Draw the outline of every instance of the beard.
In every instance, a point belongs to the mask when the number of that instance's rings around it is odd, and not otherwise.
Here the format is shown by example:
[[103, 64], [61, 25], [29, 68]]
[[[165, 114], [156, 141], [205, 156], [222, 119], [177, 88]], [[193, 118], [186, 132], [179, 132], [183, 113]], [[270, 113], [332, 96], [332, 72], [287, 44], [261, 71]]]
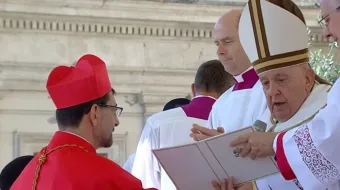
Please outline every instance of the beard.
[[113, 138], [112, 133], [111, 133], [108, 138], [103, 138], [101, 143], [101, 147], [106, 148], [108, 148], [112, 146], [113, 142]]

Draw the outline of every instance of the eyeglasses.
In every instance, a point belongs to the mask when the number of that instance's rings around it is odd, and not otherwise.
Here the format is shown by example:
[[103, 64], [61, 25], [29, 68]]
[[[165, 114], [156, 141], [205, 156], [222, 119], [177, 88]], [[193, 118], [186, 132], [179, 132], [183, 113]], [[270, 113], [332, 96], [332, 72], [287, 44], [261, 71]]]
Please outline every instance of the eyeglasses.
[[325, 16], [320, 18], [318, 22], [321, 27], [325, 28], [329, 25], [328, 24], [326, 21], [327, 18], [332, 14], [336, 12], [340, 11], [340, 6], [337, 7], [337, 8]]
[[115, 114], [116, 116], [120, 116], [123, 110], [123, 108], [121, 107], [115, 106], [104, 104], [98, 104], [98, 106], [102, 107], [111, 108], [115, 109]]

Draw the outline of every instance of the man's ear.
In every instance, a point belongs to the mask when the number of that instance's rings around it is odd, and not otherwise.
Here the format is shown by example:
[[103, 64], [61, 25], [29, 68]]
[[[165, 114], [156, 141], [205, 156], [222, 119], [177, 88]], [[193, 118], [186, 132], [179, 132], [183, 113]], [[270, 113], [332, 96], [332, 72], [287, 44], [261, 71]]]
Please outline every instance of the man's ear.
[[196, 92], [194, 83], [191, 84], [191, 90], [194, 98], [196, 96]]
[[311, 92], [314, 86], [315, 82], [315, 74], [313, 70], [311, 69], [307, 69], [306, 74], [306, 78], [305, 76], [306, 80], [305, 79], [306, 83], [306, 90], [309, 92]]
[[94, 104], [93, 106], [92, 104], [89, 114], [90, 122], [91, 122], [93, 126], [97, 126], [99, 123], [99, 115], [100, 107], [98, 105]]

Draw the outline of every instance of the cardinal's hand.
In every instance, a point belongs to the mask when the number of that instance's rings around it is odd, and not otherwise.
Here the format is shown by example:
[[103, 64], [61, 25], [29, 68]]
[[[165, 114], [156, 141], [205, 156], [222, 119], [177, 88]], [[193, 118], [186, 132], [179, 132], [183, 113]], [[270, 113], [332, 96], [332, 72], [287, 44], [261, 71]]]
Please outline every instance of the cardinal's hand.
[[194, 124], [192, 129], [191, 130], [192, 134], [191, 132], [190, 137], [194, 139], [196, 141], [204, 140], [204, 139], [224, 133], [224, 129], [222, 127], [218, 127], [217, 130], [211, 129], [209, 129], [205, 127], [200, 126], [196, 124]]

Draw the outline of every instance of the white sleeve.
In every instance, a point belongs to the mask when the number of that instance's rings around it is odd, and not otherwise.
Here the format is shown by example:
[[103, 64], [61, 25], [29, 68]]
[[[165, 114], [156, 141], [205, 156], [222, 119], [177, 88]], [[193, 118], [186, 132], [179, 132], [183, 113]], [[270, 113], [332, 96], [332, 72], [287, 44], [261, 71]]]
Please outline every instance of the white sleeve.
[[328, 95], [327, 106], [318, 113], [312, 121], [304, 125], [284, 133], [279, 134], [276, 140], [276, 156], [279, 169], [287, 181], [296, 177], [304, 188], [310, 190], [322, 190], [340, 183], [340, 177], [340, 99], [340, 80], [338, 80], [332, 88]]
[[124, 163], [123, 168], [124, 169], [130, 173], [131, 173], [134, 160], [135, 153], [131, 155], [130, 155], [127, 161]]
[[159, 128], [155, 128], [152, 123], [148, 120], [144, 128], [140, 139], [137, 148], [134, 162], [132, 170], [132, 175], [141, 180], [144, 188], [155, 188], [160, 189], [160, 167], [158, 162], [156, 158], [153, 154], [151, 150], [160, 147], [159, 138]]
[[[263, 121], [261, 118], [265, 116], [263, 115], [267, 114], [265, 117], [266, 118], [270, 117], [270, 111], [267, 106], [267, 100], [265, 95], [263, 91], [262, 85], [259, 81], [259, 85], [258, 87], [256, 83], [256, 87], [253, 88], [252, 93], [252, 97], [256, 97], [255, 101], [250, 101], [253, 103], [248, 105], [253, 105], [250, 107], [248, 106], [248, 110], [253, 110], [252, 115], [252, 122], [253, 124], [256, 120], [260, 120]], [[265, 112], [269, 111], [269, 115], [268, 117], [268, 113]]]
[[213, 106], [211, 111], [209, 115], [208, 121], [207, 128], [212, 129], [217, 129], [218, 127], [222, 127], [220, 126], [219, 125], [218, 118], [217, 114], [218, 112], [216, 107], [214, 106]]

